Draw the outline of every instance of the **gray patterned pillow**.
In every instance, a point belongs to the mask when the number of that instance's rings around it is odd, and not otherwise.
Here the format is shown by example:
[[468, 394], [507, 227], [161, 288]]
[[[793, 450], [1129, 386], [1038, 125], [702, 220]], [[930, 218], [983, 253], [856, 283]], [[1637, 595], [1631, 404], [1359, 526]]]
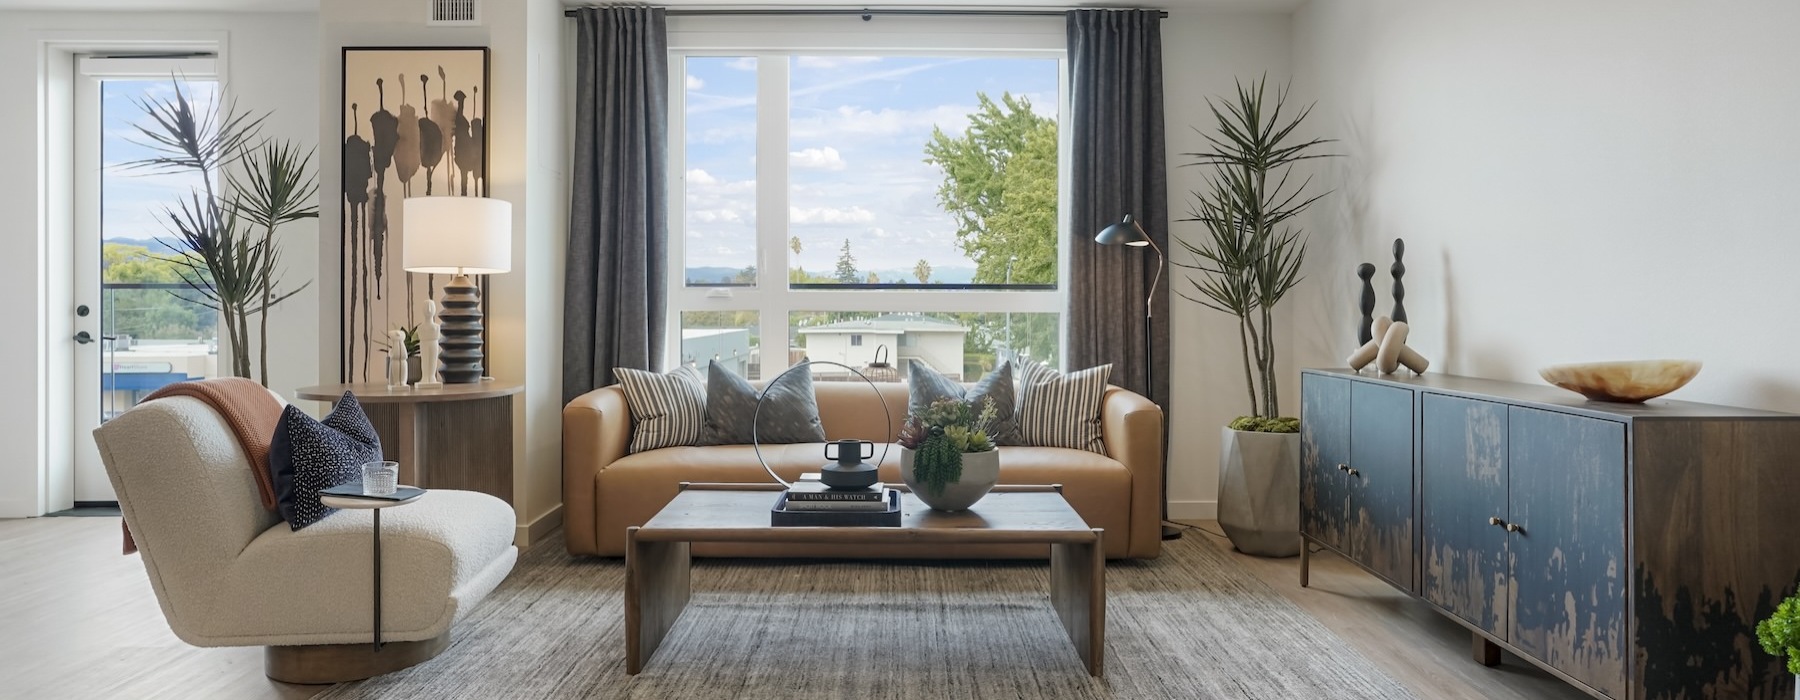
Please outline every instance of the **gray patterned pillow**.
[[705, 381], [697, 368], [684, 366], [665, 374], [627, 368], [614, 368], [614, 374], [625, 394], [634, 424], [629, 453], [635, 453], [666, 447], [695, 445], [700, 437], [706, 410]]
[[908, 414], [918, 415], [933, 402], [947, 398], [959, 399], [969, 403], [977, 414], [983, 409], [987, 400], [992, 399], [996, 412], [996, 417], [990, 428], [997, 445], [1019, 445], [1016, 419], [1016, 401], [1011, 360], [1004, 362], [968, 389], [944, 376], [923, 362], [915, 359], [910, 361], [909, 394]]
[[763, 393], [767, 395], [757, 416], [758, 392], [748, 381], [714, 363], [708, 371], [706, 418], [698, 445], [745, 445], [753, 443], [752, 419], [756, 419], [754, 441], [763, 444], [824, 442], [825, 436], [821, 423], [810, 370], [795, 372], [766, 387]]
[[1042, 364], [1031, 364], [1024, 367], [1022, 373], [1020, 405], [1017, 417], [1020, 441], [1023, 445], [1071, 448], [1106, 454], [1102, 431], [1101, 408], [1112, 366], [1108, 364], [1065, 374]]

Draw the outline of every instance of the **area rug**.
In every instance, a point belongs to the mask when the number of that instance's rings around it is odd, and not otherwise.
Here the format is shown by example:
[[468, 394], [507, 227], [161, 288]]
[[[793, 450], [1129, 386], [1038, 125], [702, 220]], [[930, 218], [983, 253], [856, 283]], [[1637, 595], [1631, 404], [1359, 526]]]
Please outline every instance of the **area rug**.
[[1047, 564], [1023, 562], [933, 563], [697, 560], [693, 572], [694, 598], [641, 675], [624, 673], [623, 560], [568, 556], [559, 540], [544, 542], [523, 556], [513, 575], [456, 628], [451, 648], [433, 660], [402, 672], [329, 689], [320, 698], [605, 698], [753, 700], [803, 698], [1120, 698], [1393, 699], [1413, 696], [1329, 630], [1195, 533], [1165, 544], [1164, 556], [1151, 562], [1109, 562], [1105, 676], [1088, 676], [1048, 602]]

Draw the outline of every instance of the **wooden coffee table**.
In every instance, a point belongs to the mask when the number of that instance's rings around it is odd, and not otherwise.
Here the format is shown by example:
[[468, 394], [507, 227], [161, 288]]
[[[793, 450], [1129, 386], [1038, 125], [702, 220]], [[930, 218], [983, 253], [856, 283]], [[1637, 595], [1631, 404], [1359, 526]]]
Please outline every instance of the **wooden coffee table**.
[[910, 493], [902, 493], [903, 518], [901, 527], [771, 527], [769, 511], [782, 487], [772, 484], [684, 484], [682, 492], [644, 526], [628, 528], [625, 610], [627, 674], [638, 674], [682, 614], [691, 592], [690, 543], [698, 542], [795, 543], [874, 545], [909, 543], [932, 544], [1049, 544], [1051, 548], [1050, 599], [1089, 674], [1099, 676], [1103, 671], [1105, 607], [1103, 530], [1089, 527], [1064, 499], [1058, 486], [1000, 486], [967, 513], [932, 512]]

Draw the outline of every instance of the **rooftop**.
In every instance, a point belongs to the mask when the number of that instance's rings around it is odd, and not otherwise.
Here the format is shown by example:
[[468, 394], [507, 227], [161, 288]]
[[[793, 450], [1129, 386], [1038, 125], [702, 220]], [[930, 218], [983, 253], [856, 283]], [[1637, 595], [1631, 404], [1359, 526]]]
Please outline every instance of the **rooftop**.
[[869, 319], [856, 319], [798, 329], [799, 334], [861, 332], [879, 334], [893, 334], [913, 332], [947, 332], [966, 333], [968, 329], [954, 322], [924, 314], [914, 313], [883, 314]]

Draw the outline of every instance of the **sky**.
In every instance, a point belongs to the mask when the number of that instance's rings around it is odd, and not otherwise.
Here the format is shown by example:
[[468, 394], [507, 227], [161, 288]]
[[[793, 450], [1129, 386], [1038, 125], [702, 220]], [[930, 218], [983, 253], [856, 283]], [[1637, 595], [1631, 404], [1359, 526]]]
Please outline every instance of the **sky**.
[[[161, 213], [164, 207], [174, 205], [203, 183], [198, 175], [190, 171], [167, 175], [151, 169], [126, 168], [124, 164], [157, 155], [153, 150], [142, 145], [148, 140], [133, 126], [140, 124], [155, 129], [155, 123], [136, 102], [147, 98], [163, 102], [174, 98], [174, 87], [168, 78], [143, 80], [105, 80], [101, 88], [102, 124], [102, 239], [122, 239], [173, 238], [162, 222]], [[189, 99], [201, 105], [213, 104], [216, 83], [209, 81], [188, 81]]]
[[[789, 233], [803, 242], [796, 262], [810, 273], [830, 275], [847, 238], [861, 270], [910, 270], [920, 258], [939, 268], [974, 266], [955, 243], [955, 223], [935, 200], [942, 172], [924, 161], [924, 148], [935, 126], [954, 136], [962, 133], [982, 91], [997, 101], [1003, 92], [1027, 96], [1035, 112], [1054, 118], [1058, 101], [1057, 60], [1046, 59], [915, 56], [789, 56]], [[757, 58], [691, 57], [686, 59], [686, 266], [743, 268], [755, 262], [755, 87]]]

